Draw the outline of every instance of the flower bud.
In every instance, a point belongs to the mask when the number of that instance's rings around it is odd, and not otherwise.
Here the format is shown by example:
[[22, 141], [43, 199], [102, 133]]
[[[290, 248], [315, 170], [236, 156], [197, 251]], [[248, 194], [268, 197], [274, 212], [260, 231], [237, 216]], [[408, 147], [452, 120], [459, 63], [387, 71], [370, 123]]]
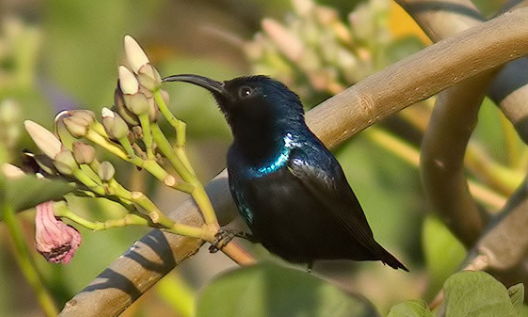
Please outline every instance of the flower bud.
[[78, 138], [84, 137], [87, 133], [88, 131], [88, 127], [78, 120], [73, 117], [65, 117], [61, 120], [64, 124], [64, 125], [70, 134], [75, 137]]
[[149, 63], [144, 65], [139, 69], [138, 74], [138, 80], [140, 85], [144, 87], [150, 91], [154, 91], [160, 87], [161, 83], [161, 77], [155, 67]]
[[78, 141], [73, 143], [73, 156], [78, 164], [91, 164], [95, 158], [96, 151], [94, 147], [88, 144], [81, 142]]
[[118, 81], [118, 85], [115, 90], [114, 97], [114, 106], [112, 110], [113, 110], [119, 114], [130, 126], [136, 126], [140, 124], [139, 120], [136, 115], [126, 108], [123, 92], [121, 90], [119, 86], [119, 82]]
[[103, 161], [100, 165], [98, 170], [98, 174], [101, 180], [105, 182], [107, 182], [114, 178], [115, 173], [115, 169], [113, 165], [109, 162], [107, 161]]
[[2, 165], [0, 169], [5, 177], [9, 178], [10, 179], [19, 179], [26, 175], [25, 174], [20, 168], [14, 165], [7, 163], [2, 164]]
[[36, 216], [35, 221], [36, 229], [35, 234], [35, 239], [37, 251], [43, 255], [48, 262], [66, 264], [70, 262], [79, 246], [82, 240], [80, 233], [74, 228], [57, 219], [54, 214], [52, 200], [36, 206]]
[[136, 78], [134, 74], [127, 68], [123, 66], [119, 66], [118, 70], [119, 82], [120, 87], [122, 91], [125, 95], [127, 94], [129, 95], [137, 93], [139, 90], [139, 83]]
[[154, 99], [155, 98], [148, 98], [149, 104], [148, 114], [150, 123], [151, 122], [156, 122], [159, 114], [159, 108], [157, 104]]
[[120, 116], [106, 107], [103, 107], [102, 112], [102, 120], [105, 130], [110, 137], [114, 139], [120, 139], [127, 136], [129, 130], [128, 126], [121, 116]]
[[24, 123], [26, 129], [32, 139], [40, 150], [49, 157], [53, 159], [61, 150], [62, 145], [58, 138], [52, 133], [38, 124], [27, 119]]
[[124, 98], [126, 107], [133, 113], [139, 116], [140, 115], [148, 112], [149, 110], [149, 101], [146, 95], [142, 93], [135, 93], [137, 94], [130, 95], [125, 94]]
[[126, 57], [133, 71], [137, 74], [139, 74], [138, 72], [141, 67], [149, 63], [149, 59], [148, 58], [138, 43], [130, 36], [126, 34], [124, 41]]
[[68, 175], [72, 175], [74, 171], [78, 169], [79, 167], [71, 151], [67, 149], [63, 149], [55, 156], [54, 160], [54, 164], [56, 168], [61, 174]]

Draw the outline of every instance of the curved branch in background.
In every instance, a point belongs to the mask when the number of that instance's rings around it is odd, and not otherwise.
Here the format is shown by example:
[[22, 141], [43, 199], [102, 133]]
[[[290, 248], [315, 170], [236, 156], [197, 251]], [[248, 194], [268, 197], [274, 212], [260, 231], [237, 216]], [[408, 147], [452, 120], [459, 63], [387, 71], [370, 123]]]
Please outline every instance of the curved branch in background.
[[[472, 197], [469, 191], [464, 166], [464, 157], [469, 140], [476, 124], [479, 110], [486, 90], [491, 82], [495, 72], [487, 72], [463, 83], [452, 87], [440, 93], [438, 98], [422, 142], [421, 157], [421, 173], [424, 189], [435, 210], [451, 230], [460, 240], [468, 248], [474, 245], [479, 237], [487, 218]], [[468, 0], [445, 0], [441, 1], [421, 0], [396, 0], [400, 5], [411, 15], [430, 38], [435, 42], [464, 30], [480, 24], [484, 20], [477, 8]]]
[[[520, 187], [510, 198], [507, 204], [496, 218], [492, 220], [484, 234], [468, 254], [467, 262], [471, 262], [480, 255], [484, 255], [487, 269], [506, 285], [511, 285], [521, 282], [528, 286], [528, 260], [525, 256], [528, 252], [528, 237], [525, 232], [528, 225], [528, 191], [525, 179]], [[526, 101], [528, 97], [528, 59], [522, 58], [506, 64], [499, 72], [492, 84], [489, 95], [500, 107], [503, 112], [514, 125], [520, 137], [528, 144], [528, 105]], [[425, 2], [414, 0], [396, 0], [400, 5], [406, 9], [434, 41], [452, 35], [441, 30], [449, 30], [455, 32], [450, 26], [471, 27], [478, 24], [477, 19], [462, 16], [456, 12], [430, 12], [418, 11], [412, 6]], [[508, 10], [528, 6], [528, 0], [512, 0], [504, 6]], [[460, 5], [464, 5], [472, 10], [477, 10], [470, 1], [463, 0], [451, 1]], [[528, 295], [524, 295], [527, 301]]]
[[[307, 114], [307, 119], [311, 128], [328, 147], [333, 147], [365, 128], [406, 107], [477, 74], [501, 65], [513, 59], [528, 54], [528, 9], [522, 9], [499, 17], [435, 45], [429, 47], [367, 78], [354, 86], [327, 100]], [[179, 237], [170, 237], [153, 231], [141, 239], [143, 246], [138, 249], [131, 248], [104, 271], [86, 288], [74, 297], [65, 307], [59, 316], [115, 316], [122, 311], [143, 292], [158, 281], [171, 267], [186, 259], [171, 246], [174, 241], [181, 241], [180, 247], [193, 251], [186, 254], [192, 254], [198, 250], [200, 243]], [[207, 189], [216, 210], [221, 217], [223, 211], [232, 209], [232, 202], [226, 203], [223, 210], [219, 201], [230, 201], [230, 197], [225, 179], [227, 175], [224, 170]], [[196, 219], [197, 210], [195, 205], [187, 202], [177, 207], [174, 213], [179, 220], [186, 218], [190, 221]], [[158, 268], [140, 264], [156, 262], [160, 258], [165, 259], [168, 264]], [[155, 245], [144, 243], [148, 241], [157, 241]], [[114, 274], [114, 268], [119, 268], [119, 275]], [[122, 300], [113, 300], [112, 296], [119, 296]], [[98, 287], [102, 280], [105, 285]], [[130, 259], [139, 263], [129, 263]], [[187, 248], [187, 243], [192, 246]]]
[[439, 94], [427, 129], [424, 135], [422, 143], [420, 168], [424, 189], [435, 210], [447, 225], [466, 247], [472, 247], [479, 237], [487, 221], [487, 217], [474, 200], [469, 191], [464, 166], [464, 157], [467, 145], [477, 122], [479, 109], [494, 73], [487, 72], [465, 82], [452, 87]]
[[[434, 42], [444, 39], [466, 29], [476, 26], [483, 22], [484, 18], [472, 2], [468, 0], [395, 0], [398, 4], [404, 8]], [[528, 144], [528, 102], [528, 58], [521, 58], [505, 65], [496, 76], [489, 90], [489, 96], [501, 109], [505, 115], [514, 126], [519, 136]], [[512, 10], [528, 5], [525, 0], [513, 0], [505, 5], [505, 10]]]

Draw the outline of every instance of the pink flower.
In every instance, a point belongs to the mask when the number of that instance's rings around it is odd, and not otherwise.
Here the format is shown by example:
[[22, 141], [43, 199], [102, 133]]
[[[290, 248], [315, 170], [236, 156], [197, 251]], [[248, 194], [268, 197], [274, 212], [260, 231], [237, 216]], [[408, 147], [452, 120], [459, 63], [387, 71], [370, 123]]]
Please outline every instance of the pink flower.
[[57, 219], [54, 215], [52, 200], [36, 206], [36, 236], [35, 238], [37, 251], [43, 255], [48, 262], [65, 264], [69, 263], [80, 244], [82, 239], [80, 233], [74, 228]]

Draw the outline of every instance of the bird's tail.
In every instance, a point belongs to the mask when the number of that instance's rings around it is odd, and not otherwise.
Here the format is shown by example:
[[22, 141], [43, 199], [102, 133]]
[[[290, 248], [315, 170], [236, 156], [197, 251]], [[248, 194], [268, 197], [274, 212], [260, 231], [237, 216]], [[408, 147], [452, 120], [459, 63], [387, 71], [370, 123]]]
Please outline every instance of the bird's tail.
[[399, 261], [399, 260], [386, 250], [382, 247], [379, 245], [380, 252], [379, 253], [380, 259], [382, 263], [386, 264], [395, 269], [401, 269], [407, 272], [409, 272], [409, 271], [406, 266]]

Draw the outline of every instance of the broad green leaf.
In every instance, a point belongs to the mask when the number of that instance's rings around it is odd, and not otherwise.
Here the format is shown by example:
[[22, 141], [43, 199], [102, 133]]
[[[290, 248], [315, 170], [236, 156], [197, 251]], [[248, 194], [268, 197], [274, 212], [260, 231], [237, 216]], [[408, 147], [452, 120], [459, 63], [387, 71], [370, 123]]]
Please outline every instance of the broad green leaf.
[[432, 313], [429, 309], [426, 303], [422, 300], [411, 300], [404, 302], [394, 306], [390, 311], [387, 317], [433, 317]]
[[520, 315], [523, 304], [524, 298], [524, 284], [520, 283], [510, 287], [508, 290], [508, 294], [510, 298], [513, 305], [518, 313], [519, 313]]
[[33, 176], [27, 175], [22, 178], [13, 180], [6, 180], [5, 189], [5, 200], [17, 211], [21, 211], [35, 206], [43, 202], [51, 200], [56, 200], [61, 198], [66, 194], [72, 191], [74, 188], [64, 181], [54, 180], [41, 180]]
[[463, 246], [437, 217], [429, 216], [425, 220], [423, 226], [422, 242], [427, 268], [430, 278], [429, 288], [426, 297], [431, 298], [439, 292], [447, 278], [457, 271], [465, 256], [466, 252]]
[[446, 317], [464, 317], [468, 316], [475, 317], [516, 317], [518, 314], [510, 299], [507, 289], [490, 275], [483, 272], [461, 272], [455, 274], [448, 279], [444, 286], [446, 309]]
[[232, 271], [218, 278], [205, 289], [198, 302], [197, 317], [280, 317], [284, 316], [293, 317], [373, 317], [378, 316], [369, 302], [363, 298], [345, 293], [335, 286], [307, 273], [266, 263]]

